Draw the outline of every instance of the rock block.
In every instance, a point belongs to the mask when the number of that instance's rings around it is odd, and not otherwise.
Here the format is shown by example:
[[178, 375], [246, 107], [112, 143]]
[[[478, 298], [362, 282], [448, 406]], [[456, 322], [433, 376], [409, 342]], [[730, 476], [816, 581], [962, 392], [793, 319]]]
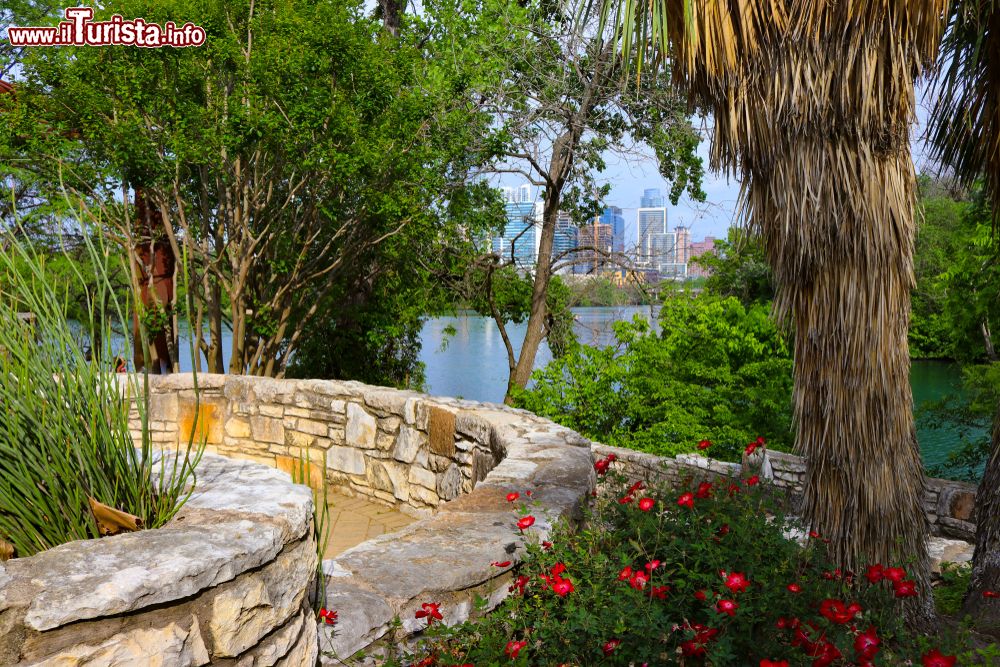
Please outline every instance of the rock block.
[[429, 412], [428, 428], [431, 453], [451, 458], [455, 452], [455, 441], [456, 419], [454, 412], [435, 406], [431, 406]]

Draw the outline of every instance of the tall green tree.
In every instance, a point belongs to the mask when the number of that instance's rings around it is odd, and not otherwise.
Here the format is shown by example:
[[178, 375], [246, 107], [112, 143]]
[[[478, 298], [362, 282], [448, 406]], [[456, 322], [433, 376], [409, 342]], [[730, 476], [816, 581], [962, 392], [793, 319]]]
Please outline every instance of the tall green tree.
[[566, 214], [578, 226], [591, 223], [599, 212], [600, 200], [609, 190], [596, 182], [608, 153], [623, 153], [637, 143], [647, 144], [656, 156], [662, 176], [672, 181], [671, 199], [675, 202], [684, 192], [701, 199], [701, 161], [695, 153], [699, 139], [688, 118], [685, 100], [665, 85], [667, 73], [660, 73], [643, 81], [641, 95], [625, 93], [620, 86], [624, 60], [610, 40], [610, 27], [593, 21], [579, 29], [563, 6], [544, 3], [525, 3], [522, 10], [511, 10], [506, 16], [509, 34], [523, 36], [520, 41], [505, 39], [510, 64], [490, 101], [496, 110], [500, 160], [490, 169], [495, 173], [513, 173], [540, 189], [537, 258], [532, 266], [517, 266], [514, 249], [510, 244], [494, 256], [481, 258], [474, 270], [485, 278], [476, 283], [486, 303], [491, 301], [490, 291], [503, 278], [505, 267], [511, 267], [527, 276], [531, 286], [524, 338], [519, 346], [510, 340], [501, 308], [488, 307], [484, 312], [494, 317], [506, 345], [509, 373], [506, 401], [510, 402], [513, 389], [527, 386], [538, 349], [565, 317], [550, 310], [552, 299], [549, 288], [554, 275], [561, 269], [575, 265], [583, 254], [613, 263], [628, 261], [582, 238], [575, 251], [561, 256], [553, 253], [558, 217]]
[[[406, 17], [394, 36], [358, 2], [294, 0], [204, 2], [200, 0], [125, 0], [101, 7], [99, 15], [143, 16], [148, 22], [191, 21], [206, 28], [205, 45], [183, 49], [84, 48], [40, 49], [22, 53], [17, 99], [6, 102], [7, 140], [0, 149], [45, 181], [52, 193], [63, 187], [97, 213], [131, 253], [138, 243], [160, 239], [187, 261], [200, 363], [211, 372], [223, 372], [223, 331], [232, 330], [228, 372], [281, 376], [319, 308], [337, 308], [330, 295], [362, 288], [375, 266], [433, 258], [445, 244], [458, 243], [471, 231], [453, 223], [468, 217], [457, 202], [475, 203], [478, 198], [459, 196], [469, 185], [469, 169], [479, 162], [481, 138], [490, 134], [491, 117], [471, 93], [470, 82], [482, 78], [455, 42], [464, 38], [461, 22]], [[141, 188], [164, 221], [155, 239], [137, 239], [133, 212], [125, 206], [135, 188]], [[471, 22], [477, 10], [443, 3], [429, 8]]]

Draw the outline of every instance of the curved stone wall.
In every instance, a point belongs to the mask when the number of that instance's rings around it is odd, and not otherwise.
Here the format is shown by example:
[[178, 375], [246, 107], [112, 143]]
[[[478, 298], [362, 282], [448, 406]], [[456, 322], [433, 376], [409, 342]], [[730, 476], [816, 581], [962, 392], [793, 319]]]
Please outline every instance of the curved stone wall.
[[[617, 458], [615, 468], [636, 479], [664, 480], [677, 485], [693, 474], [728, 476], [737, 476], [740, 471], [740, 464], [715, 460], [695, 454], [683, 454], [672, 457], [662, 457], [617, 447], [593, 443], [594, 456], [603, 457], [613, 453]], [[974, 542], [975, 529], [974, 504], [976, 486], [968, 483], [936, 478], [927, 478], [924, 499], [925, 512], [933, 535]], [[787, 491], [797, 501], [802, 496], [806, 467], [805, 459], [796, 455], [768, 450], [767, 455], [773, 474], [771, 481], [774, 485]]]
[[177, 516], [163, 528], [65, 544], [41, 553], [0, 564], [0, 664], [41, 665], [49, 666], [87, 664], [111, 666], [232, 664], [244, 666], [313, 665], [317, 654], [316, 627], [308, 596], [314, 576], [316, 547], [312, 535], [312, 494], [304, 487], [293, 485], [287, 475], [261, 465], [206, 454], [198, 469], [196, 490]]
[[[423, 602], [439, 602], [447, 623], [468, 619], [478, 594], [495, 606], [505, 596], [526, 539], [546, 540], [556, 521], [575, 521], [595, 484], [590, 441], [568, 429], [529, 413], [504, 406], [436, 397], [349, 382], [275, 379], [199, 374], [197, 402], [192, 375], [150, 377], [150, 427], [154, 441], [166, 444], [184, 443], [191, 436], [206, 439], [209, 451], [263, 463], [289, 471], [308, 458], [310, 483], [316, 487], [326, 480], [351, 493], [365, 495], [422, 519], [401, 530], [370, 540], [323, 564], [328, 577], [326, 607], [339, 613], [336, 627], [320, 626], [319, 649], [323, 664], [337, 664], [361, 649], [377, 650], [379, 642], [399, 642], [426, 626], [413, 615]], [[522, 535], [515, 527], [517, 515], [506, 497], [511, 490], [521, 493], [537, 523]], [[402, 626], [393, 632], [393, 619], [399, 617]]]

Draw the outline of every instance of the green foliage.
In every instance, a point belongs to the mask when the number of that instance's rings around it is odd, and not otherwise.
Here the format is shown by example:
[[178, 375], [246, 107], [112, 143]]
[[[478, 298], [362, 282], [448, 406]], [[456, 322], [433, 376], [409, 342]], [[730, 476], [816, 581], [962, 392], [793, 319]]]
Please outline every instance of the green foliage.
[[743, 306], [735, 297], [721, 298], [704, 295], [695, 298], [679, 295], [665, 300], [658, 318], [662, 325], [659, 333], [649, 331], [647, 323], [639, 319], [615, 324], [616, 344], [602, 348], [575, 346], [568, 354], [535, 373], [530, 388], [515, 395], [517, 405], [554, 420], [602, 442], [665, 455], [693, 451], [700, 440], [708, 438], [714, 443], [713, 456], [737, 460], [744, 444], [764, 432], [776, 434], [770, 445], [784, 451], [792, 446], [791, 412], [792, 362], [787, 344], [772, 322], [764, 305]]
[[934, 587], [933, 592], [935, 603], [938, 613], [954, 617], [960, 613], [963, 600], [968, 588], [971, 577], [971, 567], [967, 564], [946, 563], [942, 563], [941, 574], [941, 580], [938, 585]]
[[989, 354], [992, 326], [1000, 316], [1000, 272], [989, 213], [979, 191], [970, 194], [943, 187], [941, 182], [922, 177], [920, 207], [921, 214], [915, 249], [916, 288], [913, 293], [911, 323], [909, 337], [911, 356], [922, 358], [948, 358], [966, 362], [981, 360]]
[[[18, 556], [26, 556], [68, 541], [100, 537], [98, 526], [89, 504], [90, 498], [138, 517], [143, 527], [157, 528], [172, 518], [189, 493], [201, 447], [190, 446], [161, 466], [163, 452], [153, 446], [146, 427], [144, 401], [136, 401], [144, 425], [141, 445], [135, 446], [129, 428], [129, 404], [121, 399], [123, 389], [134, 396], [143, 391], [133, 376], [121, 383], [111, 370], [116, 354], [127, 358], [129, 350], [113, 347], [116, 333], [106, 312], [114, 312], [114, 322], [126, 321], [127, 308], [115, 298], [107, 269], [109, 248], [85, 243], [86, 264], [95, 270], [86, 283], [93, 289], [85, 294], [88, 317], [73, 327], [62, 276], [48, 273], [47, 263], [28, 245], [9, 233], [0, 242], [0, 283], [4, 292], [0, 304], [0, 427], [0, 537], [13, 545]], [[19, 311], [31, 313], [30, 325], [18, 316]], [[80, 343], [93, 347], [89, 360]], [[84, 284], [82, 274], [73, 277]]]
[[725, 297], [736, 297], [745, 305], [770, 302], [774, 295], [773, 276], [759, 239], [736, 227], [730, 227], [726, 241], [719, 239], [715, 241], [715, 253], [706, 253], [693, 259], [697, 263], [711, 272], [704, 284], [704, 288], [708, 293]]
[[[502, 4], [444, 0], [425, 4], [419, 15], [406, 15], [398, 38], [388, 35], [360, 2], [295, 0], [205, 2], [201, 0], [125, 0], [95, 9], [100, 19], [114, 12], [161, 23], [182, 18], [206, 27], [205, 45], [186, 49], [93, 48], [30, 49], [21, 54], [17, 97], [1, 100], [5, 122], [0, 129], [0, 165], [14, 165], [31, 175], [53, 202], [60, 182], [93, 206], [119, 210], [122, 190], [138, 185], [165, 202], [171, 230], [190, 255], [195, 304], [221, 329], [223, 319], [234, 330], [234, 371], [279, 373], [294, 353], [311, 318], [331, 325], [326, 333], [345, 349], [363, 338], [365, 350], [399, 357], [386, 349], [410, 347], [412, 318], [395, 327], [386, 324], [391, 311], [376, 313], [378, 300], [366, 303], [365, 332], [339, 325], [356, 315], [356, 305], [330, 296], [385, 290], [372, 284], [405, 283], [414, 302], [429, 313], [435, 263], [446, 252], [462, 253], [488, 220], [481, 214], [488, 186], [468, 179], [469, 169], [492, 155], [490, 115], [484, 111], [481, 95], [495, 85], [504, 54], [492, 53], [504, 32], [496, 24]], [[389, 378], [407, 373], [386, 370]]]
[[575, 280], [569, 285], [575, 305], [582, 307], [604, 307], [643, 304], [650, 303], [650, 297], [638, 286], [630, 284], [620, 287], [614, 284], [610, 279], [600, 276], [590, 276], [583, 280]]
[[[678, 505], [683, 488], [627, 486], [627, 481], [617, 476], [602, 492], [581, 531], [557, 530], [548, 549], [528, 539], [526, 556], [515, 574], [510, 596], [492, 613], [453, 629], [431, 626], [419, 653], [406, 664], [547, 665], [757, 665], [763, 660], [787, 660], [793, 666], [840, 664], [858, 658], [857, 634], [873, 631], [879, 642], [869, 657], [877, 664], [903, 664], [908, 658], [916, 664], [933, 649], [963, 658], [961, 664], [970, 664], [967, 633], [948, 631], [934, 637], [917, 637], [906, 632], [891, 582], [881, 578], [873, 583], [862, 573], [846, 575], [827, 559], [821, 536], [800, 546], [788, 531], [802, 531], [767, 488], [705, 482], [690, 508]], [[509, 656], [509, 642], [525, 642], [513, 660]], [[718, 610], [722, 600], [734, 603], [731, 616]], [[638, 501], [649, 498], [654, 504], [644, 512]], [[530, 505], [519, 508], [521, 514], [531, 513]], [[907, 563], [881, 564], [908, 567]]]

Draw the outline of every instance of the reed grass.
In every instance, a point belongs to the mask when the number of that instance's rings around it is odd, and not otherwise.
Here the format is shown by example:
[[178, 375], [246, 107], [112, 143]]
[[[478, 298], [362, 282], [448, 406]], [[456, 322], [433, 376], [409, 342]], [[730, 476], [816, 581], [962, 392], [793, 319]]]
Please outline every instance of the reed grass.
[[[15, 557], [25, 557], [70, 541], [101, 537], [101, 529], [91, 508], [91, 499], [136, 517], [139, 527], [156, 528], [168, 523], [193, 490], [195, 466], [204, 446], [189, 440], [168, 458], [151, 441], [148, 426], [148, 377], [113, 373], [115, 357], [131, 358], [131, 342], [123, 327], [131, 318], [133, 303], [113, 290], [109, 276], [114, 262], [125, 261], [120, 249], [111, 249], [94, 230], [81, 223], [78, 242], [94, 268], [94, 275], [71, 277], [85, 285], [87, 321], [73, 323], [68, 318], [67, 284], [46, 269], [46, 255], [67, 249], [34, 248], [24, 231], [16, 228], [0, 231], [0, 539], [12, 545]], [[129, 429], [129, 409], [133, 403], [138, 409], [143, 437], [135, 443]], [[19, 315], [31, 312], [30, 321]]]

